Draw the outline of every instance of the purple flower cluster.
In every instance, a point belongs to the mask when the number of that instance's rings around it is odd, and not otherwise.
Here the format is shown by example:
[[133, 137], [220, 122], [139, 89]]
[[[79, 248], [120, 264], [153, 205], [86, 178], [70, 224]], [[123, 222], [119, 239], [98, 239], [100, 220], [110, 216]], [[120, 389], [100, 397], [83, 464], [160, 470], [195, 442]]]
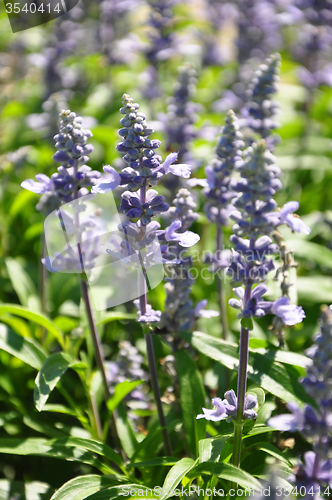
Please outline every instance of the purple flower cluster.
[[93, 150], [93, 146], [88, 144], [88, 140], [92, 135], [91, 131], [83, 128], [82, 123], [82, 118], [69, 110], [60, 112], [61, 122], [59, 132], [55, 137], [57, 151], [53, 156], [54, 161], [61, 163], [56, 174], [55, 172], [50, 178], [43, 174], [36, 174], [36, 181], [29, 179], [22, 182], [22, 187], [30, 191], [44, 195], [38, 205], [46, 208], [49, 213], [60, 206], [61, 202], [65, 203], [71, 201], [76, 197], [81, 197], [89, 192], [87, 188], [94, 186], [101, 175], [98, 171], [94, 171], [85, 164], [89, 160], [89, 155]]
[[111, 394], [113, 394], [116, 385], [128, 380], [133, 381], [142, 381], [142, 385], [138, 386], [125, 397], [125, 402], [130, 411], [129, 410], [128, 416], [134, 419], [137, 418], [134, 412], [136, 410], [148, 410], [150, 402], [150, 397], [144, 382], [148, 381], [149, 376], [142, 366], [144, 362], [144, 358], [139, 352], [136, 346], [126, 340], [119, 342], [119, 351], [114, 361], [105, 361], [105, 369], [107, 380], [109, 384]]
[[296, 58], [302, 65], [299, 71], [299, 77], [302, 84], [309, 90], [313, 90], [320, 85], [325, 85], [332, 86], [332, 66], [331, 62], [332, 26], [332, 5], [331, 0], [297, 0], [289, 8], [295, 24], [299, 26], [297, 41], [293, 48], [293, 51]]
[[[123, 168], [121, 174], [109, 166], [104, 167], [104, 171], [108, 174], [108, 178], [102, 179], [100, 183], [93, 188], [93, 192], [105, 193], [120, 185], [127, 186], [127, 190], [122, 195], [120, 210], [127, 215], [128, 221], [123, 223], [119, 229], [134, 240], [130, 244], [134, 246], [133, 251], [148, 245], [157, 237], [162, 244], [161, 248], [166, 263], [170, 257], [167, 252], [168, 242], [174, 242], [183, 247], [190, 247], [198, 241], [196, 235], [187, 230], [183, 231], [183, 224], [180, 218], [172, 222], [170, 226], [161, 231], [159, 222], [151, 221], [154, 216], [168, 212], [169, 206], [155, 189], [148, 189], [148, 186], [155, 186], [162, 177], [170, 172], [181, 177], [190, 177], [190, 167], [185, 164], [174, 164], [177, 158], [177, 153], [170, 154], [163, 163], [161, 157], [155, 152], [160, 146], [160, 141], [149, 138], [153, 131], [146, 122], [145, 114], [138, 111], [139, 107], [128, 94], [124, 94], [122, 100], [123, 107], [119, 110], [124, 116], [120, 121], [122, 127], [118, 134], [124, 139], [116, 146], [127, 166]], [[139, 321], [148, 323], [160, 321], [160, 311], [154, 311], [147, 303], [142, 310], [138, 300], [139, 312]]]
[[[229, 422], [236, 420], [237, 416], [238, 409], [237, 404], [237, 398], [234, 390], [228, 390], [224, 395], [225, 399], [221, 401], [221, 398], [212, 398], [212, 404], [214, 405], [214, 409], [210, 410], [203, 407], [203, 414], [197, 415], [197, 419], [205, 418], [207, 420], [214, 421], [218, 421], [226, 419]], [[245, 420], [257, 418], [257, 414], [254, 409], [257, 405], [257, 397], [249, 393], [245, 398], [245, 402], [243, 416]]]
[[278, 127], [278, 124], [275, 120], [275, 116], [278, 110], [278, 103], [270, 98], [277, 92], [277, 83], [279, 79], [280, 55], [275, 53], [267, 59], [256, 71], [247, 91], [247, 101], [242, 111], [247, 126], [262, 138], [265, 139], [270, 135], [272, 131]]
[[320, 331], [314, 338], [314, 344], [306, 352], [307, 356], [312, 359], [312, 363], [307, 369], [307, 374], [302, 383], [306, 390], [315, 400], [319, 410], [318, 412], [308, 405], [302, 410], [294, 403], [289, 403], [288, 408], [292, 413], [275, 416], [269, 419], [268, 425], [282, 431], [298, 431], [313, 442], [314, 451], [307, 452], [304, 456], [305, 465], [301, 464], [294, 475], [289, 479], [294, 485], [313, 485], [316, 489], [327, 484], [332, 485], [332, 380], [331, 376], [332, 370], [332, 309], [325, 306], [322, 310]]
[[194, 211], [196, 205], [190, 193], [187, 189], [181, 188], [173, 202], [173, 206], [170, 208], [169, 213], [173, 222], [168, 229], [177, 224], [179, 232], [179, 236], [182, 235], [181, 239], [178, 238], [170, 242], [166, 251], [169, 258], [169, 263], [165, 265], [167, 274], [165, 287], [166, 293], [165, 308], [161, 316], [159, 327], [167, 332], [176, 334], [182, 331], [192, 331], [199, 316], [209, 317], [217, 315], [216, 311], [209, 311], [204, 309], [207, 303], [205, 299], [194, 306], [190, 297], [191, 289], [195, 281], [190, 271], [193, 264], [191, 257], [184, 252], [184, 246], [183, 242], [188, 241], [193, 244], [199, 240], [199, 236], [188, 230], [191, 226], [199, 217]]
[[280, 31], [280, 25], [277, 14], [275, 3], [267, 0], [240, 0], [237, 4], [236, 25], [237, 23], [238, 33], [236, 43], [238, 51], [238, 62], [243, 63], [250, 58], [256, 58], [262, 60], [266, 55], [279, 48], [282, 44], [282, 37]]
[[[268, 313], [276, 314], [286, 325], [293, 325], [301, 321], [304, 316], [302, 308], [291, 305], [288, 298], [281, 298], [274, 302], [265, 302], [262, 298], [268, 288], [264, 285], [259, 285], [252, 291], [253, 285], [266, 280], [267, 274], [275, 268], [271, 256], [276, 252], [277, 247], [269, 236], [281, 223], [286, 223], [294, 230], [298, 231], [302, 229], [309, 230], [304, 224], [297, 221], [290, 213], [294, 207], [293, 202], [280, 211], [276, 211], [276, 203], [273, 198], [277, 190], [281, 189], [281, 183], [279, 179], [280, 169], [275, 163], [275, 158], [267, 149], [263, 140], [249, 147], [243, 154], [243, 161], [237, 167], [242, 179], [231, 183], [231, 188], [239, 194], [233, 203], [237, 210], [230, 215], [235, 222], [233, 229], [234, 233], [230, 240], [234, 246], [232, 261], [227, 273], [232, 279], [238, 299], [237, 301], [231, 300], [229, 304], [241, 310], [239, 318], [261, 317]], [[245, 288], [238, 288], [242, 283]]]
[[197, 113], [199, 106], [191, 101], [196, 91], [196, 85], [197, 79], [195, 70], [190, 64], [179, 68], [177, 80], [173, 87], [173, 94], [169, 101], [167, 109], [167, 114], [163, 120], [165, 121], [166, 145], [167, 151], [178, 150], [178, 161], [190, 161], [190, 145], [192, 141], [196, 136], [194, 125], [197, 120]]

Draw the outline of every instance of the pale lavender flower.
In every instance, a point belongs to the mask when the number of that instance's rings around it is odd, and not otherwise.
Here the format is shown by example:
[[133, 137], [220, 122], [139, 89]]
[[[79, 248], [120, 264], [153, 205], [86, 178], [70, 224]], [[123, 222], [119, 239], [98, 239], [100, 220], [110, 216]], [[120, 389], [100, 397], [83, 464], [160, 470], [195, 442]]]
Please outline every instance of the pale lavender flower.
[[299, 207], [299, 202], [293, 201], [285, 204], [283, 208], [278, 212], [273, 215], [277, 216], [280, 224], [287, 224], [293, 231], [297, 232], [301, 232], [301, 231], [305, 234], [310, 234], [311, 230], [301, 219], [293, 214]]
[[53, 181], [49, 177], [44, 174], [36, 174], [36, 178], [37, 182], [31, 179], [28, 179], [22, 182], [21, 185], [23, 188], [28, 190], [37, 194], [42, 194], [53, 191], [55, 187]]
[[203, 407], [202, 410], [203, 410], [203, 414], [201, 414], [197, 415], [196, 419], [199, 419], [204, 418], [208, 420], [216, 422], [227, 418], [228, 416], [225, 406], [224, 402], [219, 398], [213, 398], [212, 401], [213, 406], [214, 404], [214, 409], [210, 410]]
[[293, 304], [290, 304], [290, 299], [287, 297], [281, 297], [274, 302], [271, 307], [271, 313], [277, 316], [282, 320], [285, 325], [290, 326], [300, 323], [306, 317], [304, 312], [301, 306], [297, 306]]

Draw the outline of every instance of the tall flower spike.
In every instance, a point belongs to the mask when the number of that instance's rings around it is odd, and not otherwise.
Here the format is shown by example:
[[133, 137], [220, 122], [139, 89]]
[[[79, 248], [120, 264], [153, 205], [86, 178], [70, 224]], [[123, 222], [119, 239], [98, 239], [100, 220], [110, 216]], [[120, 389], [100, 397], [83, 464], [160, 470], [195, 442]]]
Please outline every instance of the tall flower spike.
[[65, 110], [60, 113], [60, 125], [59, 132], [55, 137], [57, 151], [53, 156], [54, 161], [61, 163], [57, 173], [53, 174], [50, 178], [43, 174], [36, 174], [36, 181], [29, 179], [22, 182], [22, 187], [33, 192], [43, 195], [39, 203], [41, 207], [46, 206], [49, 213], [53, 210], [59, 208], [60, 204], [72, 201], [76, 196], [80, 197], [88, 193], [88, 188], [94, 186], [100, 177], [100, 172], [94, 171], [85, 164], [89, 159], [89, 155], [94, 149], [92, 145], [88, 144], [88, 139], [92, 137], [91, 131], [83, 128], [82, 123], [82, 118], [69, 110]]
[[[98, 192], [106, 192], [119, 184], [126, 185], [129, 189], [122, 194], [121, 210], [128, 216], [128, 222], [123, 223], [119, 229], [128, 235], [134, 236], [134, 245], [138, 246], [151, 243], [157, 233], [158, 223], [150, 219], [156, 215], [168, 211], [169, 206], [165, 202], [163, 197], [158, 195], [157, 191], [148, 189], [149, 186], [156, 185], [159, 179], [170, 172], [176, 175], [189, 177], [191, 168], [187, 165], [173, 165], [177, 158], [177, 153], [170, 154], [163, 163], [161, 157], [154, 151], [160, 147], [160, 141], [149, 138], [153, 131], [146, 122], [145, 114], [138, 111], [139, 107], [128, 94], [123, 94], [120, 112], [125, 116], [119, 121], [123, 128], [118, 133], [124, 139], [116, 146], [127, 165], [119, 174], [110, 166], [103, 168], [111, 177], [108, 182], [103, 182], [94, 189]], [[166, 423], [161, 402], [152, 337], [148, 326], [145, 330], [145, 336], [151, 381], [157, 407], [166, 453], [171, 453]], [[154, 311], [147, 301], [147, 290], [145, 280], [141, 280], [141, 294], [136, 304], [138, 308], [138, 320], [149, 325], [153, 322], [159, 322], [161, 311]], [[189, 235], [176, 233], [182, 224], [180, 220], [176, 222], [159, 235], [165, 241], [178, 240], [182, 246], [190, 246], [195, 243]], [[139, 250], [140, 259], [143, 258]], [[135, 192], [139, 189], [139, 195]]]
[[277, 246], [273, 244], [270, 235], [280, 221], [275, 211], [276, 203], [273, 198], [277, 190], [281, 189], [281, 183], [279, 179], [280, 169], [275, 163], [275, 157], [267, 150], [265, 141], [261, 140], [248, 148], [243, 155], [243, 162], [237, 166], [242, 178], [238, 181], [234, 181], [231, 185], [234, 191], [239, 193], [233, 205], [239, 210], [230, 216], [236, 222], [233, 226], [234, 233], [230, 239], [234, 246], [234, 251], [231, 264], [227, 272], [232, 278], [237, 299], [230, 300], [230, 305], [240, 310], [238, 318], [241, 318], [240, 355], [237, 398], [237, 415], [235, 428], [233, 461], [235, 465], [239, 465], [241, 445], [242, 423], [245, 406], [245, 400], [249, 335], [249, 331], [252, 327], [252, 317], [263, 317], [268, 312], [279, 315], [289, 325], [301, 322], [304, 316], [301, 308], [295, 309], [286, 302], [266, 302], [262, 297], [267, 291], [266, 285], [262, 283], [266, 280], [268, 272], [274, 269], [274, 264], [270, 256], [276, 252]]
[[309, 488], [313, 487], [313, 492], [318, 492], [320, 486], [323, 489], [332, 482], [332, 385], [331, 377], [332, 357], [332, 312], [331, 307], [324, 306], [322, 309], [320, 331], [314, 338], [314, 344], [306, 351], [306, 355], [312, 359], [312, 364], [307, 369], [307, 373], [302, 383], [309, 395], [313, 397], [319, 409], [319, 413], [308, 405], [302, 410], [294, 403], [289, 403], [288, 408], [292, 414], [279, 415], [269, 419], [267, 424], [282, 431], [300, 431], [302, 435], [313, 443], [313, 451], [304, 453], [304, 464], [300, 464], [293, 475], [287, 479], [297, 487], [303, 485]]
[[300, 0], [296, 0], [291, 11], [294, 15], [294, 24], [300, 25], [297, 31], [297, 40], [293, 47], [293, 52], [296, 58], [302, 65], [299, 71], [299, 77], [301, 82], [308, 90], [308, 98], [306, 106], [310, 107], [312, 98], [311, 94], [318, 86], [323, 85], [332, 86], [331, 46], [332, 26], [332, 4], [331, 0], [312, 1]]
[[[169, 261], [166, 265], [167, 274], [165, 287], [166, 293], [165, 309], [161, 316], [160, 325], [158, 325], [162, 330], [171, 333], [177, 334], [182, 331], [192, 331], [197, 320], [200, 316], [209, 317], [216, 315], [216, 311], [208, 311], [204, 309], [206, 301], [199, 302], [195, 307], [190, 297], [191, 289], [195, 281], [191, 273], [191, 269], [193, 264], [191, 257], [183, 252], [186, 250], [181, 245], [181, 240], [175, 240], [168, 245], [167, 253], [169, 257]], [[188, 238], [188, 233], [191, 233], [189, 238], [196, 237], [198, 241], [198, 236], [188, 230], [191, 226], [198, 218], [198, 214], [193, 211], [196, 205], [190, 193], [187, 189], [181, 188], [173, 201], [173, 205], [170, 209], [171, 221], [181, 221], [180, 234]]]
[[217, 274], [219, 302], [222, 328], [222, 333], [225, 340], [228, 336], [228, 330], [227, 311], [225, 301], [225, 294], [223, 289], [224, 273], [224, 269], [229, 266], [230, 258], [230, 250], [224, 250], [224, 244], [223, 227], [229, 224], [229, 216], [235, 210], [230, 201], [237, 195], [230, 189], [231, 176], [234, 172], [242, 154], [241, 150], [244, 145], [236, 116], [233, 111], [229, 111], [226, 116], [225, 125], [222, 130], [222, 134], [216, 148], [216, 158], [212, 161], [211, 165], [206, 167], [205, 171], [206, 177], [205, 186], [203, 193], [207, 200], [204, 209], [207, 216], [211, 222], [215, 223], [216, 227], [216, 250], [215, 254], [210, 256], [209, 261], [211, 265], [210, 271]]
[[[246, 125], [252, 129], [255, 133], [259, 134], [261, 138], [265, 139], [269, 137], [273, 130], [278, 127], [278, 122], [274, 121], [278, 110], [278, 103], [272, 100], [272, 95], [277, 92], [277, 83], [279, 80], [280, 54], [274, 54], [267, 59], [264, 64], [260, 65], [258, 69], [255, 73], [247, 92], [247, 102], [242, 110], [242, 113], [246, 120]], [[269, 146], [271, 147], [273, 144], [269, 138]]]
[[282, 38], [280, 32], [280, 26], [278, 21], [275, 3], [267, 0], [240, 0], [237, 4], [237, 13], [236, 20], [238, 36], [236, 42], [238, 50], [238, 60], [240, 64], [244, 63], [250, 58], [262, 59], [272, 51], [278, 49], [282, 44]]
[[167, 109], [166, 124], [166, 133], [167, 137], [166, 148], [169, 151], [179, 150], [178, 157], [179, 161], [190, 161], [190, 144], [196, 136], [194, 125], [197, 120], [197, 115], [198, 105], [191, 101], [196, 90], [197, 77], [195, 69], [189, 64], [179, 68], [177, 81], [173, 87], [173, 94], [169, 101]]

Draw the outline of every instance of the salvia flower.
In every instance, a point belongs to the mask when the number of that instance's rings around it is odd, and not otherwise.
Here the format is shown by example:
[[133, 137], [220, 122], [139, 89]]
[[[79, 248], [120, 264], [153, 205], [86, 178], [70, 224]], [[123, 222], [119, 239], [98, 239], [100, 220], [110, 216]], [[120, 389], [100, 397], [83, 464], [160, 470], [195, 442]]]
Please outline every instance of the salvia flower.
[[293, 46], [293, 52], [295, 57], [302, 65], [298, 72], [301, 83], [311, 92], [316, 89], [319, 85], [332, 85], [332, 68], [330, 63], [331, 57], [332, 23], [332, 4], [330, 0], [316, 1], [297, 0], [292, 6], [291, 11], [293, 15], [294, 23], [298, 25], [298, 34], [296, 43]]
[[129, 341], [125, 340], [119, 342], [119, 351], [114, 361], [105, 361], [105, 371], [111, 394], [113, 394], [116, 386], [119, 384], [128, 380], [134, 381], [141, 380], [143, 384], [138, 386], [125, 397], [124, 401], [129, 410], [128, 414], [131, 419], [138, 420], [133, 410], [145, 410], [149, 408], [150, 400], [146, 385], [143, 383], [148, 381], [149, 377], [148, 373], [143, 369], [144, 358], [139, 352], [136, 346], [132, 344]]
[[190, 297], [191, 289], [195, 281], [192, 275], [191, 270], [193, 263], [191, 257], [185, 253], [184, 248], [190, 247], [199, 240], [199, 236], [195, 233], [188, 230], [194, 222], [198, 219], [198, 215], [194, 211], [196, 205], [190, 192], [186, 188], [181, 188], [173, 201], [173, 205], [169, 211], [172, 221], [170, 225], [164, 232], [159, 231], [159, 240], [164, 240], [169, 242], [167, 253], [169, 258], [169, 262], [166, 266], [167, 275], [165, 287], [166, 293], [165, 309], [161, 317], [160, 328], [166, 330], [171, 333], [178, 333], [185, 330], [189, 331], [192, 330], [197, 320], [200, 316], [211, 317], [216, 311], [208, 311], [204, 309], [207, 303], [206, 301], [200, 302], [195, 307]]
[[197, 134], [194, 125], [197, 120], [198, 105], [193, 102], [192, 99], [195, 93], [197, 79], [195, 70], [190, 64], [179, 68], [177, 80], [173, 87], [173, 94], [169, 101], [167, 108], [167, 115], [161, 118], [166, 123], [164, 127], [167, 139], [166, 146], [167, 151], [178, 150], [178, 161], [190, 161], [190, 144]]
[[231, 200], [235, 197], [235, 193], [230, 190], [230, 182], [232, 173], [234, 172], [238, 163], [241, 159], [241, 150], [244, 144], [242, 140], [242, 134], [240, 133], [237, 118], [233, 112], [229, 111], [227, 115], [220, 139], [216, 148], [216, 158], [211, 162], [211, 166], [207, 166], [205, 170], [206, 176], [206, 186], [203, 191], [207, 201], [205, 208], [206, 215], [211, 221], [224, 225], [228, 224], [230, 214], [234, 209], [231, 204]]
[[332, 484], [332, 434], [332, 403], [331, 380], [332, 354], [331, 344], [332, 334], [332, 309], [325, 306], [322, 310], [320, 331], [314, 338], [314, 344], [306, 352], [307, 356], [312, 359], [312, 363], [307, 369], [307, 374], [302, 383], [309, 395], [313, 397], [318, 407], [318, 411], [307, 404], [302, 411], [295, 403], [288, 403], [288, 409], [292, 412], [288, 414], [278, 415], [269, 419], [267, 424], [282, 431], [299, 431], [306, 439], [310, 439], [313, 444], [313, 451], [307, 452], [304, 456], [305, 463], [299, 465], [295, 474], [288, 479], [295, 485], [308, 484], [324, 487]]
[[[233, 229], [234, 233], [230, 239], [234, 246], [232, 261], [227, 272], [232, 278], [238, 300], [231, 299], [230, 305], [241, 309], [240, 318], [261, 317], [268, 313], [276, 314], [285, 324], [292, 325], [302, 321], [304, 314], [302, 308], [289, 304], [289, 299], [285, 298], [279, 299], [273, 303], [263, 301], [262, 296], [267, 290], [266, 286], [259, 283], [266, 281], [268, 272], [274, 270], [274, 264], [271, 257], [277, 250], [277, 246], [273, 242], [270, 235], [281, 224], [280, 212], [276, 211], [275, 192], [281, 188], [280, 175], [280, 168], [275, 164], [276, 158], [267, 150], [265, 141], [261, 141], [249, 147], [243, 154], [243, 162], [237, 166], [241, 176], [240, 180], [232, 182], [231, 186], [234, 191], [239, 193], [234, 202], [234, 207], [239, 210], [232, 213], [231, 217], [235, 222]], [[245, 285], [241, 292], [239, 288], [241, 284]], [[252, 287], [257, 283], [257, 288]]]
[[271, 2], [267, 0], [240, 0], [237, 4], [237, 14], [236, 19], [238, 36], [236, 42], [238, 53], [238, 61], [242, 64], [250, 58], [262, 59], [274, 50], [282, 45], [282, 39], [280, 31], [280, 26], [277, 14], [275, 2]]
[[77, 196], [79, 197], [88, 193], [88, 188], [94, 186], [101, 175], [99, 171], [94, 171], [85, 164], [89, 159], [89, 155], [93, 150], [93, 146], [87, 142], [92, 135], [91, 131], [83, 128], [82, 123], [82, 118], [69, 110], [65, 110], [60, 113], [61, 122], [59, 132], [55, 137], [57, 151], [53, 156], [53, 160], [62, 164], [55, 173], [49, 178], [43, 174], [36, 174], [37, 183], [30, 179], [23, 181], [22, 187], [36, 193], [54, 197], [58, 199], [58, 208], [61, 202], [70, 202]]
[[[205, 418], [207, 420], [218, 421], [226, 419], [229, 422], [236, 419], [238, 410], [237, 405], [237, 398], [234, 390], [230, 390], [224, 394], [225, 398], [223, 401], [219, 398], [212, 398], [212, 404], [216, 407], [212, 410], [209, 410], [203, 407], [203, 414], [197, 415], [197, 419]], [[257, 418], [257, 414], [254, 409], [257, 405], [257, 396], [250, 394], [248, 394], [245, 399], [245, 403], [243, 417], [245, 420]]]
[[[278, 111], [278, 103], [271, 98], [277, 91], [277, 84], [279, 77], [280, 58], [279, 54], [274, 54], [267, 59], [256, 71], [247, 91], [247, 101], [242, 111], [242, 113], [246, 121], [246, 125], [252, 129], [257, 134], [264, 139], [268, 138], [273, 130], [277, 128], [279, 125], [275, 118]], [[270, 147], [274, 144], [270, 141]]]
[[234, 211], [234, 207], [231, 202], [236, 195], [230, 188], [231, 177], [241, 159], [242, 154], [241, 150], [244, 145], [240, 131], [238, 121], [233, 111], [228, 111], [222, 133], [216, 148], [216, 158], [205, 169], [206, 179], [189, 179], [188, 184], [192, 186], [196, 185], [200, 185], [204, 187], [203, 192], [207, 201], [204, 208], [206, 214], [210, 221], [217, 225], [217, 232], [216, 253], [208, 255], [207, 262], [211, 264], [210, 271], [215, 272], [220, 269], [224, 269], [230, 265], [230, 251], [223, 248], [222, 239], [222, 227], [229, 224], [229, 217]]
[[[170, 172], [176, 175], [187, 177], [191, 174], [189, 165], [175, 164], [178, 154], [173, 152], [162, 163], [162, 158], [155, 152], [160, 146], [160, 141], [149, 138], [153, 131], [146, 122], [145, 114], [138, 111], [139, 107], [128, 94], [124, 94], [122, 98], [123, 107], [119, 110], [124, 116], [119, 123], [123, 126], [118, 133], [124, 139], [116, 146], [127, 166], [119, 173], [109, 166], [103, 167], [107, 177], [94, 187], [93, 191], [103, 193], [119, 185], [127, 186], [127, 190], [122, 193], [122, 199], [120, 209], [128, 217], [128, 222], [124, 222], [118, 229], [132, 238], [130, 252], [134, 253], [138, 250], [141, 256], [141, 248], [149, 254], [144, 256], [153, 262], [153, 249], [150, 248], [156, 236], [162, 244], [163, 261], [168, 261], [168, 243], [175, 243], [181, 247], [190, 247], [198, 241], [199, 237], [190, 231], [183, 229], [183, 221], [180, 216], [173, 220], [170, 226], [163, 230], [159, 229], [161, 225], [151, 219], [158, 215], [168, 212], [169, 206], [165, 201], [164, 197], [159, 195], [157, 191], [147, 187], [155, 186], [162, 177]], [[136, 302], [138, 309], [139, 321], [147, 323], [158, 322], [161, 315], [160, 311], [153, 310], [151, 306], [145, 302], [143, 308], [140, 300]], [[128, 253], [128, 248], [123, 250]]]

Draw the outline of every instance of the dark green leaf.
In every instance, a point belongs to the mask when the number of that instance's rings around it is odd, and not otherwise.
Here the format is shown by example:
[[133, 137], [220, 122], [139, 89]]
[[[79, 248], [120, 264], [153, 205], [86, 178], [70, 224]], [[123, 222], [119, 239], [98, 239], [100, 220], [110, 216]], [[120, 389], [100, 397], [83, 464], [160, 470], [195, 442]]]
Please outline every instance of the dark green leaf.
[[176, 488], [185, 476], [192, 470], [196, 463], [190, 458], [184, 458], [179, 461], [171, 468], [166, 477], [163, 485], [163, 489], [164, 493], [160, 498], [160, 500], [164, 500], [172, 495], [172, 491]]
[[132, 467], [141, 467], [160, 466], [171, 466], [176, 464], [179, 460], [178, 458], [174, 457], [158, 457], [142, 462], [132, 463], [127, 466]]
[[144, 383], [144, 381], [139, 380], [137, 381], [125, 381], [121, 383], [116, 385], [115, 389], [114, 394], [107, 402], [107, 406], [110, 411], [113, 411], [127, 395], [131, 392], [138, 386]]
[[206, 422], [202, 419], [196, 419], [197, 415], [202, 412], [202, 407], [205, 406], [205, 393], [203, 383], [199, 372], [197, 366], [190, 355], [185, 351], [180, 351], [176, 353], [177, 368], [180, 387], [180, 400], [185, 431], [186, 436], [189, 447], [194, 456], [197, 456], [198, 450], [198, 441], [205, 437], [205, 430]]
[[40, 325], [49, 331], [58, 341], [63, 348], [64, 345], [63, 336], [61, 331], [44, 315], [40, 313], [35, 313], [31, 311], [27, 308], [16, 305], [6, 304], [0, 304], [0, 313], [8, 313], [16, 315], [29, 320]]
[[35, 381], [34, 400], [35, 405], [38, 411], [42, 410], [44, 405], [47, 401], [50, 394], [53, 390], [62, 376], [73, 362], [73, 361], [67, 354], [60, 352], [53, 354], [47, 358], [37, 376]]
[[214, 476], [234, 482], [240, 486], [244, 488], [251, 488], [255, 490], [260, 490], [261, 486], [260, 482], [251, 475], [243, 470], [234, 466], [230, 464], [224, 463], [219, 463], [205, 462], [198, 465], [192, 472], [192, 473], [196, 475], [207, 474]]
[[42, 347], [38, 345], [36, 341], [27, 339], [17, 334], [4, 325], [0, 323], [0, 349], [4, 350], [29, 365], [38, 370], [41, 368], [46, 358], [46, 354], [43, 351]]

